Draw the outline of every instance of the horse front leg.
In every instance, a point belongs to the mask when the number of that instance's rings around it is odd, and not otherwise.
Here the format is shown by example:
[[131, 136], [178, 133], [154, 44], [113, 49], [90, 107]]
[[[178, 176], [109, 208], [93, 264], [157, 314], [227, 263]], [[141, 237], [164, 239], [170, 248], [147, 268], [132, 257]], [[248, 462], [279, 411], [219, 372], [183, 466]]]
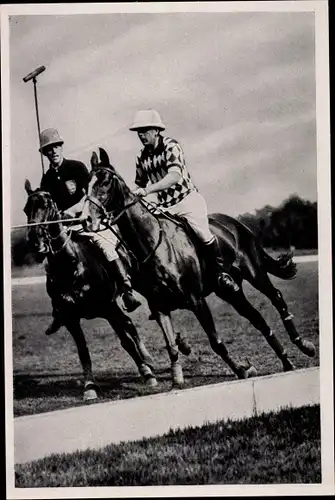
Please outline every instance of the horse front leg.
[[134, 361], [137, 366], [140, 373], [149, 387], [157, 387], [157, 381], [152, 371], [153, 360], [144, 343], [140, 338], [137, 331], [130, 318], [125, 314], [122, 311], [116, 302], [113, 302], [108, 310], [108, 314], [105, 316], [119, 338], [122, 346], [128, 353]]
[[242, 365], [238, 365], [230, 356], [227, 349], [222, 340], [217, 333], [212, 314], [205, 299], [199, 299], [196, 305], [193, 309], [193, 311], [201, 325], [205, 331], [209, 339], [210, 344], [214, 352], [220, 356], [237, 376], [238, 378], [243, 379], [256, 374], [253, 366], [245, 367]]
[[184, 380], [182, 367], [179, 358], [179, 351], [178, 346], [176, 342], [176, 336], [173, 327], [170, 314], [165, 314], [159, 311], [158, 311], [153, 314], [155, 314], [155, 318], [163, 333], [171, 363], [172, 380], [173, 386], [181, 388], [184, 384]]
[[64, 325], [72, 336], [75, 342], [77, 348], [80, 361], [83, 369], [84, 381], [84, 393], [83, 397], [85, 401], [94, 400], [98, 398], [97, 392], [99, 389], [98, 385], [95, 383], [92, 371], [92, 366], [91, 359], [84, 334], [82, 329], [80, 325], [80, 320], [65, 320]]

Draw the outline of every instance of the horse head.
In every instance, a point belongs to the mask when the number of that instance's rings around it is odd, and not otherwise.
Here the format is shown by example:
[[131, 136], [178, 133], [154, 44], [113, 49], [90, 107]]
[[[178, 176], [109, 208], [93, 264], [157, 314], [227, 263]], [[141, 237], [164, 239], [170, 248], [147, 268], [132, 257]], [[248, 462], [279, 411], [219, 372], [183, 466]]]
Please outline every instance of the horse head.
[[91, 158], [91, 179], [88, 190], [89, 212], [89, 217], [87, 223], [88, 230], [97, 231], [101, 222], [107, 214], [115, 215], [119, 213], [125, 205], [126, 197], [130, 192], [123, 179], [111, 164], [107, 153], [103, 148], [99, 148], [99, 156], [93, 151]]
[[27, 217], [28, 224], [34, 224], [28, 227], [27, 236], [28, 243], [34, 252], [44, 255], [50, 251], [48, 229], [46, 225], [38, 224], [46, 221], [57, 220], [58, 216], [58, 210], [49, 193], [38, 188], [34, 191], [31, 187], [30, 181], [26, 179], [24, 187], [28, 195], [28, 198], [24, 210]]

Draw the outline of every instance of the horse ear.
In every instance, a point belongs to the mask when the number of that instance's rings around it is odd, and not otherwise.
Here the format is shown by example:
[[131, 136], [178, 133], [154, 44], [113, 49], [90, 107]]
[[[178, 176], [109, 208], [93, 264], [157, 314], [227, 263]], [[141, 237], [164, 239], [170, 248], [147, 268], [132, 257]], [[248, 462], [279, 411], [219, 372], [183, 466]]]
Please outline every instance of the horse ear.
[[33, 192], [30, 181], [27, 179], [26, 178], [24, 185], [24, 187], [28, 195], [29, 195]]
[[100, 159], [101, 164], [105, 166], [111, 167], [109, 158], [108, 154], [104, 149], [99, 147]]
[[99, 161], [98, 158], [97, 154], [94, 152], [93, 152], [91, 157], [91, 161], [90, 159], [92, 169], [97, 168], [98, 166]]

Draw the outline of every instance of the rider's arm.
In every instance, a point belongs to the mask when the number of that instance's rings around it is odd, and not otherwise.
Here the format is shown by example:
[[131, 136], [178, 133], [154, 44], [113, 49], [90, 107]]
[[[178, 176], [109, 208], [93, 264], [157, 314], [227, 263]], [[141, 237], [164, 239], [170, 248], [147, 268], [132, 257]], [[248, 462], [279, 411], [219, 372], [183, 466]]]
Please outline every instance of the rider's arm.
[[158, 192], [169, 188], [176, 184], [180, 179], [181, 175], [180, 171], [176, 170], [169, 170], [169, 172], [159, 181], [153, 184], [149, 185], [146, 189], [147, 194], [150, 194]]
[[84, 195], [79, 202], [78, 202], [71, 207], [67, 208], [63, 213], [63, 215], [70, 218], [73, 217], [79, 217], [81, 214], [83, 210], [86, 197], [86, 195]]
[[147, 194], [155, 193], [169, 188], [175, 185], [181, 179], [182, 175], [182, 171], [184, 163], [184, 157], [183, 152], [181, 147], [177, 141], [172, 141], [167, 144], [165, 152], [166, 160], [166, 168], [169, 172], [159, 181], [150, 185], [146, 190]]

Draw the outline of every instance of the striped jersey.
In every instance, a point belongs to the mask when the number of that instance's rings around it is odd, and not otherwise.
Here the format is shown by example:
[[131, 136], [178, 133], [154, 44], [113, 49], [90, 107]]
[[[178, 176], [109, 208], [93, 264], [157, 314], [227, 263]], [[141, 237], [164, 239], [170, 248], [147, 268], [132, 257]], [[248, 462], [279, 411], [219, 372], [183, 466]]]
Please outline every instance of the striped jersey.
[[149, 182], [153, 184], [161, 180], [167, 174], [170, 169], [178, 171], [182, 174], [179, 181], [171, 187], [157, 193], [158, 201], [162, 208], [167, 208], [176, 204], [182, 200], [191, 192], [197, 190], [186, 167], [183, 150], [178, 142], [171, 138], [158, 135], [158, 139], [157, 146], [153, 149], [144, 147], [136, 159], [136, 174], [135, 183], [140, 187], [145, 188]]

